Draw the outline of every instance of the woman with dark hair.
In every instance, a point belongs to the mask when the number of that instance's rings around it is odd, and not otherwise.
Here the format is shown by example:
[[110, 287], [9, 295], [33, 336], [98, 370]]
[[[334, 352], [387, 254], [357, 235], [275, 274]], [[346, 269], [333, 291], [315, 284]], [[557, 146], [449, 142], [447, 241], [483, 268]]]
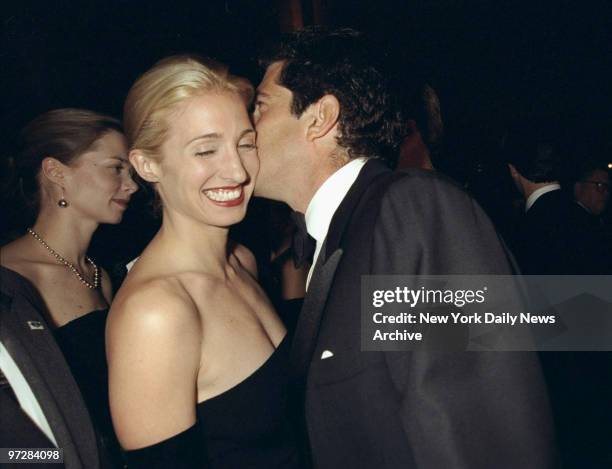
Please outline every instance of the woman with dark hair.
[[138, 189], [130, 174], [125, 138], [120, 123], [115, 119], [86, 110], [74, 109], [57, 109], [38, 116], [23, 131], [23, 152], [16, 164], [24, 195], [36, 213], [36, 221], [22, 236], [1, 248], [1, 262], [4, 275], [19, 276], [36, 287], [46, 306], [45, 315], [78, 385], [100, 436], [101, 443], [119, 460], [118, 449], [109, 414], [104, 337], [106, 319], [112, 295], [110, 277], [87, 253], [92, 236], [101, 223], [116, 224], [120, 222], [132, 195]]

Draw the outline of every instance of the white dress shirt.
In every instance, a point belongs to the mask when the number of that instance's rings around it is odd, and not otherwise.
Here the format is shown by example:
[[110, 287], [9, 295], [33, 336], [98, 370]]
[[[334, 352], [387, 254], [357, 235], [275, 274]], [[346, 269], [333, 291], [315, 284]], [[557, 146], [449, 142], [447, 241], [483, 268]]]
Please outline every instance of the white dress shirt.
[[354, 183], [368, 158], [361, 157], [353, 159], [332, 174], [318, 189], [311, 200], [307, 208], [305, 215], [305, 221], [308, 234], [314, 238], [316, 242], [316, 246], [313, 261], [307, 277], [306, 288], [307, 289], [323, 243], [327, 235], [332, 218], [351, 187]]
[[19, 368], [2, 343], [0, 341], [0, 369], [9, 383], [22, 409], [56, 447], [58, 446], [55, 438], [49, 424], [41, 407], [33, 392]]
[[540, 197], [546, 193], [561, 189], [561, 186], [557, 183], [552, 183], [542, 187], [534, 191], [527, 199], [525, 205], [525, 212], [527, 212], [536, 201]]

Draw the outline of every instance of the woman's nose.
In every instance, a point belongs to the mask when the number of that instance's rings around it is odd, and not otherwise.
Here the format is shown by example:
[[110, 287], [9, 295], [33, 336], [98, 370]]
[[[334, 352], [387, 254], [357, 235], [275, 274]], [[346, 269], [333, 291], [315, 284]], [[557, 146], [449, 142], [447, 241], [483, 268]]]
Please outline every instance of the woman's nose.
[[223, 170], [222, 177], [227, 180], [239, 184], [246, 182], [249, 176], [245, 168], [241, 157], [237, 150], [232, 150], [228, 156], [227, 156]]
[[130, 194], [132, 194], [137, 191], [139, 187], [138, 186], [130, 174], [127, 174], [124, 179], [123, 184], [125, 191], [129, 193]]

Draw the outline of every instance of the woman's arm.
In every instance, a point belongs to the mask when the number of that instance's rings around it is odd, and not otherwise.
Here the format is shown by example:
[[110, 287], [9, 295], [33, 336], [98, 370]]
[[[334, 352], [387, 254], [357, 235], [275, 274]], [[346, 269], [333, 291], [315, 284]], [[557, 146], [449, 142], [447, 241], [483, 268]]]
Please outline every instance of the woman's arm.
[[164, 281], [156, 281], [140, 287], [138, 291], [125, 295], [112, 307], [107, 327], [107, 355], [109, 367], [109, 393], [112, 418], [118, 439], [124, 449], [132, 450], [150, 446], [177, 435], [193, 426], [196, 420], [197, 382], [201, 350], [201, 325], [198, 312], [186, 293]]

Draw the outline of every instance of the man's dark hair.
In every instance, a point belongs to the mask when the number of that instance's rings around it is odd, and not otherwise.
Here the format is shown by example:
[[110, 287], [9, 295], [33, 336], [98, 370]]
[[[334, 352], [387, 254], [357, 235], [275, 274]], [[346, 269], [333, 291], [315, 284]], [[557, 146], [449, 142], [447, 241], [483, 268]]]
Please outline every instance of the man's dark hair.
[[558, 148], [554, 141], [550, 138], [533, 130], [524, 128], [520, 129], [514, 128], [507, 133], [504, 139], [502, 150], [505, 161], [513, 165], [523, 177], [535, 183], [554, 181], [561, 179], [564, 173]]
[[603, 159], [601, 161], [595, 158], [584, 158], [577, 162], [575, 166], [575, 171], [572, 178], [572, 183], [574, 182], [585, 181], [590, 179], [596, 171], [601, 171], [609, 173], [609, 170]]
[[427, 147], [432, 158], [438, 155], [441, 147], [444, 134], [444, 127], [440, 107], [440, 102], [436, 92], [429, 83], [423, 82], [413, 87], [405, 86], [403, 88], [404, 93], [408, 92], [408, 96], [403, 96], [404, 103], [403, 106], [405, 118], [413, 120], [416, 128], [419, 132], [424, 143]]
[[371, 46], [359, 32], [349, 29], [328, 30], [320, 27], [312, 27], [286, 34], [276, 46], [259, 63], [265, 67], [274, 62], [283, 62], [278, 84], [293, 92], [292, 113], [298, 117], [312, 104], [327, 94], [335, 96], [340, 104], [338, 144], [347, 150], [350, 158], [362, 156], [377, 156], [391, 163], [396, 159], [399, 146], [406, 132], [397, 104], [387, 80], [371, 54]]

